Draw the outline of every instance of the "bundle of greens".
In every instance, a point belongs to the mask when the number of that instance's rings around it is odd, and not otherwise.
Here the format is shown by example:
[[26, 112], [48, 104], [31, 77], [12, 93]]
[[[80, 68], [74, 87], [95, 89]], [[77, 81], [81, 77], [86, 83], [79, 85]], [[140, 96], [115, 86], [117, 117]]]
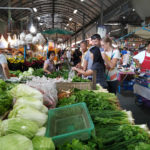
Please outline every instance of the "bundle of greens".
[[12, 99], [13, 99], [11, 95], [10, 96], [8, 89], [7, 91], [7, 86], [6, 82], [5, 82], [2, 80], [0, 80], [0, 117], [2, 115], [10, 109], [12, 108]]
[[58, 149], [75, 150], [73, 149], [79, 150], [77, 149], [98, 150], [100, 149], [105, 150], [149, 150], [150, 148], [150, 137], [148, 133], [143, 129], [138, 126], [133, 126], [135, 125], [130, 124], [127, 113], [125, 111], [121, 111], [118, 107], [117, 100], [116, 96], [114, 94], [106, 93], [96, 93], [92, 91], [84, 90], [80, 90], [74, 89], [71, 96], [69, 98], [65, 98], [60, 100], [58, 106], [63, 106], [73, 104], [80, 102], [84, 102], [86, 103], [90, 113], [95, 126], [95, 130], [96, 136], [94, 136], [90, 139], [86, 141], [82, 142], [78, 140], [74, 140], [70, 143], [66, 144], [60, 148]]
[[90, 80], [81, 78], [82, 77], [76, 76], [72, 79], [72, 82], [90, 82]]

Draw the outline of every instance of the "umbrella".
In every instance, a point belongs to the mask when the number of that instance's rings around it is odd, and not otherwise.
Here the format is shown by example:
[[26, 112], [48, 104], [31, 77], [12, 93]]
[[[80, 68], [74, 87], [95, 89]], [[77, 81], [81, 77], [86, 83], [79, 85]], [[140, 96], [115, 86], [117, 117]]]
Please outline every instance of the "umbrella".
[[65, 35], [70, 35], [74, 33], [72, 32], [67, 30], [59, 29], [49, 29], [51, 30], [47, 30], [41, 33], [46, 34], [52, 35], [53, 34], [57, 34], [60, 35], [58, 34]]
[[58, 40], [58, 38], [66, 39], [67, 38], [71, 35], [73, 34], [73, 32], [66, 30], [60, 29], [54, 28], [56, 29], [52, 29], [44, 31], [41, 33], [48, 35], [48, 37], [54, 40]]

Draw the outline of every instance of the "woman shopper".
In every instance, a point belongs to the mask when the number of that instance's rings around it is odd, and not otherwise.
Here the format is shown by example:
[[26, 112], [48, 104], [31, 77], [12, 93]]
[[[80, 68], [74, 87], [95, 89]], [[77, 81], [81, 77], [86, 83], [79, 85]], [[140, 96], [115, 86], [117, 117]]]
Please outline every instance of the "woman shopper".
[[104, 51], [102, 55], [103, 55], [103, 58], [105, 62], [106, 68], [106, 78], [108, 85], [108, 90], [110, 93], [114, 93], [116, 94], [118, 84], [117, 79], [117, 62], [119, 61], [120, 57], [120, 53], [118, 49], [114, 49], [112, 46], [112, 40], [108, 37], [107, 37], [103, 40], [104, 44]]
[[90, 50], [90, 56], [93, 62], [92, 66], [89, 70], [85, 71], [77, 68], [75, 67], [72, 68], [72, 69], [85, 76], [89, 76], [93, 74], [94, 71], [96, 71], [96, 83], [101, 85], [103, 88], [107, 88], [108, 85], [107, 84], [105, 76], [105, 67], [104, 62], [101, 55], [100, 51], [98, 47], [92, 47]]
[[53, 51], [49, 51], [47, 55], [48, 55], [48, 59], [44, 62], [44, 68], [43, 68], [45, 73], [50, 74], [56, 70], [54, 63], [55, 52]]

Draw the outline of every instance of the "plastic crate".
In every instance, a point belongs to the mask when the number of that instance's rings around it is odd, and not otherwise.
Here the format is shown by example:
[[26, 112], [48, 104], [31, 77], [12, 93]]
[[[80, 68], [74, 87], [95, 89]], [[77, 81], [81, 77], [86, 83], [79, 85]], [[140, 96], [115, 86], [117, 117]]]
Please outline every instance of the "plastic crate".
[[72, 139], [75, 139], [86, 140], [90, 138], [92, 134], [95, 134], [94, 125], [90, 116], [89, 112], [85, 103], [79, 103], [77, 104], [69, 105], [62, 107], [54, 109], [49, 110], [48, 115], [48, 120], [46, 132], [46, 136], [52, 138], [56, 145], [60, 145], [70, 141], [71, 143]]

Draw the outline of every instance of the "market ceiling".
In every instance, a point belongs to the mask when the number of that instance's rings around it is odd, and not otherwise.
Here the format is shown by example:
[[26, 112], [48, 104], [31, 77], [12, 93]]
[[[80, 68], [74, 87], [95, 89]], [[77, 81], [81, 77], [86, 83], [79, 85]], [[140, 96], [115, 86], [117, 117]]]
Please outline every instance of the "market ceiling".
[[[23, 7], [36, 8], [37, 12], [34, 12], [34, 19], [38, 25], [41, 30], [44, 30], [52, 28], [52, 27], [57, 28], [61, 28], [71, 30], [75, 32], [76, 31], [74, 30], [79, 31], [83, 28], [83, 24], [86, 26], [94, 22], [99, 18], [102, 11], [103, 9], [104, 19], [107, 20], [110, 18], [118, 12], [119, 13], [122, 11], [126, 12], [130, 6], [129, 2], [131, 1], [129, 0], [11, 0], [11, 2], [8, 1], [10, 0], [0, 0], [0, 6], [3, 7], [8, 7], [9, 2], [12, 8], [13, 7]], [[26, 10], [12, 10], [11, 13], [12, 19], [15, 21], [25, 20], [28, 18], [30, 18], [31, 12]], [[0, 18], [7, 20], [8, 16], [8, 11], [6, 10], [0, 10]], [[75, 27], [76, 24], [76, 29]]]

